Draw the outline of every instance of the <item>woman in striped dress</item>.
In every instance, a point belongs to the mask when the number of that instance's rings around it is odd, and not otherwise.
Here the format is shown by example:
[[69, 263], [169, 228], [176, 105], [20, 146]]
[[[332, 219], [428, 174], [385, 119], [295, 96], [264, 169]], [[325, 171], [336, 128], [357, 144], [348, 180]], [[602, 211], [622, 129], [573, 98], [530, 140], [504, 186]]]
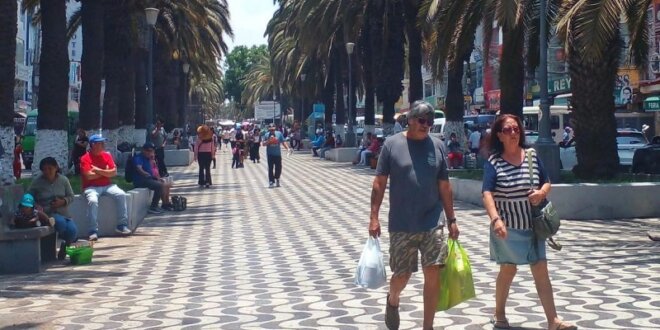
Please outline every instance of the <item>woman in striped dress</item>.
[[491, 259], [501, 266], [496, 282], [496, 303], [495, 314], [492, 320], [495, 329], [509, 329], [510, 327], [506, 318], [505, 309], [510, 287], [517, 270], [517, 265], [530, 265], [537, 291], [546, 315], [549, 330], [561, 330], [578, 329], [573, 325], [562, 321], [557, 315], [546, 259], [545, 240], [535, 240], [532, 228], [532, 218], [531, 205], [537, 205], [546, 198], [551, 188], [548, 177], [534, 149], [530, 149], [532, 159], [534, 186], [531, 185], [529, 165], [525, 145], [525, 133], [520, 118], [512, 115], [502, 115], [493, 124], [489, 141], [489, 148], [491, 155], [484, 166], [483, 193], [483, 201], [490, 220], [490, 251]]

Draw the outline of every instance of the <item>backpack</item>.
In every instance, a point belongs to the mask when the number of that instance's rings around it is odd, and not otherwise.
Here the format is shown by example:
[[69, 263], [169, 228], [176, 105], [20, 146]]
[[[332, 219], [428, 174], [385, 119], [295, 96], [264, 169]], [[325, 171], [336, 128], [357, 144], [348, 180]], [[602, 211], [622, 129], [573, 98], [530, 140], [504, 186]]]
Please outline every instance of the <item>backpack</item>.
[[187, 200], [185, 197], [177, 195], [173, 195], [175, 196], [171, 196], [171, 202], [173, 205], [174, 211], [184, 211], [187, 207]]
[[131, 150], [131, 152], [128, 156], [126, 160], [124, 170], [125, 170], [124, 177], [126, 182], [132, 183], [133, 181], [134, 174], [136, 171], [134, 161], [134, 150]]

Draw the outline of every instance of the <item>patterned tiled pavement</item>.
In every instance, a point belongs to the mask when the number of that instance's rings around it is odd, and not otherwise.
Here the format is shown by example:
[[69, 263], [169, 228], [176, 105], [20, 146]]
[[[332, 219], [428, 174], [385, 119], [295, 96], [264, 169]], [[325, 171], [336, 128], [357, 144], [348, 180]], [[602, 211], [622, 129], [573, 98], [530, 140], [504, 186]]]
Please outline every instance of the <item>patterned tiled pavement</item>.
[[[93, 264], [85, 266], [54, 264], [41, 274], [0, 277], [0, 328], [79, 329], [123, 328], [142, 329], [384, 329], [383, 315], [386, 287], [376, 290], [360, 289], [353, 284], [355, 267], [366, 238], [372, 170], [314, 159], [307, 153], [297, 153], [285, 159], [281, 188], [267, 189], [265, 164], [246, 163], [245, 169], [230, 169], [229, 153], [220, 152], [212, 189], [198, 190], [196, 183], [196, 165], [172, 170], [176, 183], [176, 193], [188, 197], [188, 211], [148, 217], [133, 237], [124, 238], [102, 238], [96, 246]], [[613, 221], [564, 221], [560, 235], [565, 250], [559, 252], [549, 251], [549, 265], [559, 314], [584, 329], [660, 329], [660, 243], [650, 241], [645, 235], [647, 230], [659, 227], [660, 219], [628, 219]], [[488, 320], [494, 309], [494, 284], [497, 268], [488, 259], [488, 222], [482, 209], [473, 205], [457, 202], [456, 206], [461, 232], [461, 242], [469, 253], [473, 269], [477, 298], [436, 316], [436, 329], [491, 329]], [[543, 313], [528, 267], [521, 267], [512, 288], [507, 313], [515, 329], [546, 329]], [[401, 329], [421, 329], [422, 307], [422, 275], [415, 274], [403, 294], [401, 306]], [[389, 204], [385, 198], [381, 218], [385, 220]], [[388, 235], [384, 233], [381, 248], [388, 250]]]

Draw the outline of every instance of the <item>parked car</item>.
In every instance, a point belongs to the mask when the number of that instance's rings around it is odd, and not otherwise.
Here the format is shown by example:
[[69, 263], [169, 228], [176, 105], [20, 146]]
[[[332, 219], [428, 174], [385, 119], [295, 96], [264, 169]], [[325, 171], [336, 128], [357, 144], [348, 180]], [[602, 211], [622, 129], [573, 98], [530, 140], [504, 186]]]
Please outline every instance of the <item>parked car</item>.
[[636, 150], [645, 146], [648, 142], [646, 138], [642, 132], [636, 130], [624, 129], [619, 129], [616, 136], [618, 153], [621, 166], [631, 166], [634, 154]]
[[650, 143], [640, 148], [636, 149], [633, 157], [632, 164], [632, 173], [660, 174], [660, 136], [655, 136]]
[[[623, 167], [630, 167], [633, 162], [633, 156], [636, 150], [640, 149], [646, 145], [646, 137], [640, 132], [635, 130], [625, 129], [617, 130], [616, 141], [617, 139], [617, 147], [620, 165]], [[575, 148], [575, 144], [574, 142], [566, 146], [560, 146], [561, 169], [570, 169], [577, 164], [577, 160]]]

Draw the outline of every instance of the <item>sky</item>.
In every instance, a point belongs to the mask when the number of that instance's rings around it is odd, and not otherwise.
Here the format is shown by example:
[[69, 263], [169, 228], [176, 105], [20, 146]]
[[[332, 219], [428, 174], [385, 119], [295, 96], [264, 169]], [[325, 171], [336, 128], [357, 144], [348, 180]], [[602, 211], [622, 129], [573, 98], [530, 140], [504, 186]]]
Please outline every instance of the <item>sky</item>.
[[267, 24], [276, 9], [276, 5], [273, 4], [273, 0], [227, 0], [230, 14], [231, 24], [234, 34], [234, 41], [228, 39], [228, 45], [231, 50], [235, 46], [244, 45], [249, 47], [253, 45], [267, 44], [267, 40], [264, 36]]

